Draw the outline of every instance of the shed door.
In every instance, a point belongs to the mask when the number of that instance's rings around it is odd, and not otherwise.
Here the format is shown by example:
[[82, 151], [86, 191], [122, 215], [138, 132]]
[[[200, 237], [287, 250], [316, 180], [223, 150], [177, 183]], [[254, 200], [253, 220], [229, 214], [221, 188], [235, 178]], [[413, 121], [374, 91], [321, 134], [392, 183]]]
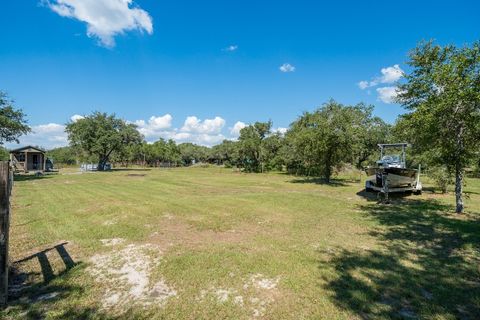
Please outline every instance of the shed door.
[[39, 168], [39, 155], [37, 154], [33, 154], [32, 156], [33, 168], [34, 170], [38, 170]]

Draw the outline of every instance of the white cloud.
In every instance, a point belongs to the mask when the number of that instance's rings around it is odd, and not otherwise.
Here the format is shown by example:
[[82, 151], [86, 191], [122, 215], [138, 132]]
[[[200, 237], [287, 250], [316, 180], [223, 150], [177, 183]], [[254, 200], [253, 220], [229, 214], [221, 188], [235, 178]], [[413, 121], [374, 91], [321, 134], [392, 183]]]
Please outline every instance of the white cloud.
[[231, 52], [233, 52], [237, 50], [238, 49], [238, 45], [231, 45], [229, 46], [225, 48], [224, 47], [224, 51]]
[[383, 68], [381, 70], [382, 75], [380, 79], [381, 84], [382, 83], [386, 83], [390, 84], [395, 82], [399, 80], [403, 77], [403, 70], [398, 66], [400, 65], [396, 64], [394, 66]]
[[145, 31], [149, 34], [153, 34], [153, 28], [152, 19], [148, 13], [140, 8], [131, 0], [43, 0], [43, 3], [47, 5], [50, 9], [61, 16], [78, 20], [87, 23], [87, 35], [98, 39], [101, 45], [108, 47], [115, 47], [115, 42], [114, 37], [125, 32], [134, 30]]
[[172, 125], [172, 121], [173, 117], [169, 114], [166, 114], [162, 116], [151, 116], [148, 121], [142, 120], [137, 120], [133, 123], [138, 126], [138, 131], [143, 135], [144, 135], [146, 139], [153, 138], [158, 138], [163, 134], [165, 130], [169, 129]]
[[294, 66], [288, 63], [285, 63], [279, 67], [279, 70], [282, 72], [286, 73], [291, 72], [293, 72], [297, 69]]
[[398, 93], [398, 88], [394, 86], [388, 86], [386, 87], [381, 87], [376, 89], [376, 90], [378, 94], [378, 99], [385, 103], [390, 104], [395, 102], [394, 99], [398, 96], [399, 92]]
[[[363, 90], [383, 84], [393, 84], [400, 80], [403, 76], [404, 72], [397, 63], [393, 66], [387, 67], [381, 69], [381, 76], [379, 76], [370, 81], [364, 80], [357, 83], [358, 87]], [[378, 95], [378, 99], [383, 102], [388, 104], [395, 103], [395, 98], [398, 94], [397, 87], [395, 86], [376, 87], [376, 91]], [[367, 93], [370, 94], [370, 90], [367, 90]]]
[[79, 120], [84, 119], [84, 116], [83, 116], [76, 114], [74, 115], [69, 119], [73, 122], [75, 122]]
[[190, 116], [186, 118], [182, 127], [180, 128], [173, 128], [172, 123], [173, 117], [169, 114], [157, 117], [153, 115], [148, 121], [142, 120], [138, 120], [133, 123], [138, 126], [138, 130], [143, 134], [148, 142], [153, 142], [161, 138], [174, 140], [178, 143], [186, 142], [190, 142], [202, 145], [209, 146], [219, 143], [225, 139], [225, 137], [221, 132], [225, 124], [225, 120], [218, 116], [212, 119], [201, 120], [194, 116]]
[[47, 124], [31, 126], [32, 132], [19, 138], [21, 144], [19, 145], [12, 143], [6, 144], [6, 147], [10, 149], [18, 148], [20, 146], [24, 146], [29, 145], [38, 146], [46, 149], [50, 149], [67, 145], [68, 143], [67, 135], [65, 131], [65, 126], [60, 124], [52, 123]]
[[206, 146], [212, 146], [221, 143], [226, 137], [222, 134], [195, 134], [181, 133], [177, 133], [173, 139], [177, 141], [179, 143], [186, 142], [190, 142], [201, 145]]
[[246, 127], [247, 125], [243, 122], [239, 121], [238, 120], [230, 130], [230, 135], [236, 138], [237, 137], [240, 135], [240, 130]]
[[368, 89], [366, 88], [374, 87], [380, 84], [391, 84], [396, 82], [402, 78], [404, 73], [398, 64], [392, 65], [394, 66], [386, 67], [381, 69], [381, 76], [377, 77], [370, 81], [363, 80], [358, 83], [359, 88], [363, 90]]
[[[137, 125], [139, 132], [143, 134], [147, 142], [153, 142], [161, 138], [174, 140], [178, 143], [186, 142], [190, 142], [206, 146], [212, 146], [221, 142], [227, 138], [223, 132], [226, 123], [224, 119], [218, 116], [211, 119], [202, 120], [193, 115], [186, 118], [182, 127], [177, 128], [172, 125], [173, 118], [169, 113], [162, 116], [153, 116], [146, 120], [138, 120], [131, 122]], [[65, 124], [49, 123], [32, 126], [32, 131], [30, 134], [20, 137], [20, 146], [30, 145], [36, 145], [48, 150], [54, 148], [68, 145], [68, 136], [65, 131]], [[229, 131], [231, 133], [241, 129], [245, 124], [241, 122], [237, 122]], [[69, 118], [73, 123], [84, 117], [76, 114]], [[17, 148], [19, 145], [12, 143], [6, 145], [7, 148]]]
[[181, 131], [188, 132], [198, 133], [203, 134], [216, 134], [220, 133], [225, 124], [225, 120], [217, 116], [213, 119], [206, 119], [202, 121], [195, 116], [190, 116], [185, 119], [184, 125], [181, 129]]
[[288, 128], [283, 127], [279, 127], [275, 129], [272, 129], [272, 132], [275, 133], [281, 133], [279, 134], [284, 135], [288, 130]]
[[370, 87], [370, 83], [367, 81], [360, 81], [358, 84], [359, 88], [363, 90], [369, 87]]

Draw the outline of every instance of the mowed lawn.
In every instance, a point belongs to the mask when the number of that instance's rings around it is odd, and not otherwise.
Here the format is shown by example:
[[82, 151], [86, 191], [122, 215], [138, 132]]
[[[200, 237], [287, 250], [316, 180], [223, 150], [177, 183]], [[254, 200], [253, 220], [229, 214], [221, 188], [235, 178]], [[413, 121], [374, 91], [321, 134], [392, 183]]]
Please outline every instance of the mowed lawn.
[[329, 185], [313, 180], [278, 173], [262, 174], [243, 174], [227, 168], [136, 169], [101, 173], [76, 174], [73, 170], [41, 178], [18, 177], [14, 188], [10, 244], [12, 267], [11, 301], [7, 309], [0, 311], [0, 318], [103, 319], [345, 319], [480, 319], [480, 180], [467, 180], [467, 214], [458, 216], [453, 213], [454, 196], [436, 194], [429, 190], [420, 196], [395, 197], [390, 204], [378, 204], [375, 195], [362, 193], [365, 176], [358, 182], [358, 175], [346, 176]]

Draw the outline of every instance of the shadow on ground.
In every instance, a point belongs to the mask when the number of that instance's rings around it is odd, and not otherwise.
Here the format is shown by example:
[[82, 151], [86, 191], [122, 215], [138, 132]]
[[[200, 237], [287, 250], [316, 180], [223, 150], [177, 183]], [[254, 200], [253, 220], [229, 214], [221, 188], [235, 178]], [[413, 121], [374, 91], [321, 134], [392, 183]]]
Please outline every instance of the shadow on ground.
[[113, 169], [106, 171], [102, 171], [105, 172], [109, 172], [107, 171], [114, 172], [132, 172], [130, 171], [137, 172], [147, 172], [153, 170], [150, 168], [113, 168]]
[[344, 179], [331, 179], [328, 183], [325, 179], [321, 178], [310, 178], [306, 177], [304, 178], [298, 178], [290, 180], [291, 183], [302, 184], [314, 184], [325, 185], [334, 187], [347, 186], [349, 182], [350, 183], [356, 181]]
[[432, 200], [396, 199], [391, 205], [381, 205], [370, 203], [359, 208], [362, 214], [378, 223], [379, 227], [370, 234], [379, 240], [380, 249], [368, 249], [360, 251], [352, 251], [340, 250], [335, 253], [320, 252], [320, 268], [333, 268], [333, 276], [324, 278], [325, 286], [338, 306], [364, 319], [480, 319], [480, 283], [479, 272], [480, 222], [477, 216], [457, 216], [451, 213], [453, 208]]
[[[73, 297], [85, 294], [85, 290], [82, 286], [71, 284], [76, 282], [72, 273], [84, 268], [83, 262], [78, 263], [73, 260], [65, 246], [69, 243], [64, 242], [45, 249], [11, 263], [11, 268], [9, 278], [9, 300], [6, 308], [0, 311], [0, 318], [13, 319], [42, 319], [46, 318], [61, 319], [113, 319], [113, 317], [105, 314], [96, 307], [86, 307], [71, 303]], [[61, 261], [61, 268], [55, 265], [53, 260]], [[68, 299], [70, 303], [64, 303]]]
[[[372, 201], [381, 202], [385, 200], [385, 195], [379, 192], [369, 191], [364, 190], [366, 189], [362, 189], [362, 190], [356, 193], [356, 195], [367, 200], [368, 201]], [[389, 193], [389, 200], [394, 203], [406, 198], [407, 197], [412, 195], [412, 192], [399, 192], [395, 193]]]
[[53, 177], [54, 173], [50, 173], [46, 174], [42, 174], [40, 175], [32, 174], [15, 174], [14, 176], [14, 180], [15, 182], [20, 181], [24, 181], [39, 180], [48, 179]]

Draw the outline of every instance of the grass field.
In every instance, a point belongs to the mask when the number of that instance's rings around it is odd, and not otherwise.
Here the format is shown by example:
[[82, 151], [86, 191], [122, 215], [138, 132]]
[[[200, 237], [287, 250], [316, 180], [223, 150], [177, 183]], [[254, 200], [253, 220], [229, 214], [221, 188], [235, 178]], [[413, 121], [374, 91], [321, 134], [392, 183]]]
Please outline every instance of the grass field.
[[328, 186], [320, 182], [281, 174], [245, 174], [214, 167], [140, 170], [122, 170], [105, 173], [76, 174], [72, 172], [39, 178], [18, 177], [14, 190], [10, 246], [13, 271], [12, 299], [7, 309], [0, 311], [0, 318], [103, 319], [117, 318], [174, 319], [442, 319], [480, 319], [480, 180], [467, 180], [467, 214], [460, 216], [453, 214], [453, 194], [441, 195], [427, 190], [422, 196], [395, 197], [390, 205], [378, 204], [375, 197], [362, 192], [363, 182], [338, 179]]

